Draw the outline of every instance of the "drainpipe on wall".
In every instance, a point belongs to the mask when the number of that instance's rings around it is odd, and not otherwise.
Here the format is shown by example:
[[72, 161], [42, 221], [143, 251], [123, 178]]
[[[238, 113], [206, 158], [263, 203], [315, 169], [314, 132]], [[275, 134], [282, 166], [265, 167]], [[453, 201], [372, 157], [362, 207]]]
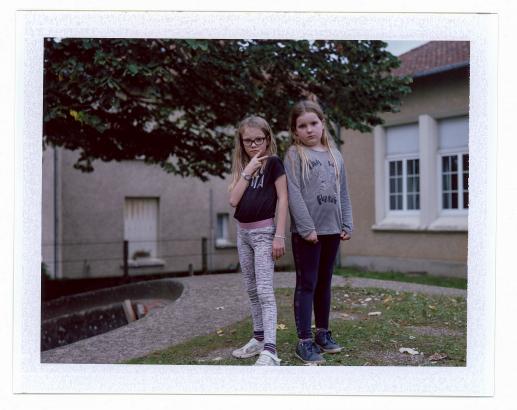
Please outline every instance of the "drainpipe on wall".
[[54, 195], [54, 259], [53, 279], [63, 278], [60, 265], [61, 253], [60, 249], [61, 233], [60, 225], [61, 223], [61, 205], [60, 201], [61, 199], [60, 162], [59, 149], [54, 146], [54, 165], [53, 169]]
[[213, 271], [213, 257], [212, 255], [215, 249], [214, 242], [214, 238], [213, 215], [213, 189], [214, 188], [210, 187], [209, 192], [209, 217], [210, 239], [210, 248], [208, 261], [208, 271], [211, 272]]
[[53, 279], [56, 279], [58, 276], [58, 225], [58, 208], [57, 203], [58, 197], [57, 193], [58, 179], [58, 162], [57, 158], [58, 156], [58, 152], [56, 147], [54, 147], [53, 152], [54, 167], [53, 168], [53, 182], [54, 184], [53, 189], [54, 201], [53, 199], [54, 211], [53, 209], [54, 217], [54, 260]]

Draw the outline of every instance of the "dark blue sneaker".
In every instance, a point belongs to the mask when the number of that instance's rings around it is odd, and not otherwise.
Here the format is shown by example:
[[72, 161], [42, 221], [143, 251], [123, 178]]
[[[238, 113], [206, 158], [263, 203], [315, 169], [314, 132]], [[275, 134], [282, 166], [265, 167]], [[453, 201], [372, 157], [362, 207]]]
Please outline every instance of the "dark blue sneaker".
[[315, 344], [325, 353], [337, 353], [341, 351], [342, 347], [336, 343], [334, 339], [331, 336], [331, 331], [317, 331], [315, 338]]
[[318, 345], [314, 342], [313, 343], [313, 349], [316, 353], [320, 354], [324, 353], [323, 352]]
[[299, 341], [297, 345], [295, 354], [297, 358], [308, 364], [320, 364], [325, 362], [325, 359], [315, 350], [316, 346], [314, 345], [312, 340], [308, 340], [306, 341]]

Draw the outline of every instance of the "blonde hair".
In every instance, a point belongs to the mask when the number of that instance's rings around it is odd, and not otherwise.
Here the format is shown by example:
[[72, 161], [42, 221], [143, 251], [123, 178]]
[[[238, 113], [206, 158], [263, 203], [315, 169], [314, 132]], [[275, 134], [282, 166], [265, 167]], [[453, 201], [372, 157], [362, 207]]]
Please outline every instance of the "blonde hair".
[[[251, 159], [246, 152], [242, 140], [242, 136], [245, 129], [250, 128], [260, 129], [266, 137], [267, 148], [265, 154], [269, 156], [277, 154], [277, 147], [275, 139], [271, 129], [266, 120], [261, 117], [252, 115], [245, 118], [240, 122], [236, 130], [232, 164], [232, 180], [228, 190], [232, 191], [235, 185], [238, 181], [242, 172]], [[265, 161], [261, 169], [263, 169], [266, 163]]]
[[[321, 142], [328, 150], [334, 164], [336, 178], [336, 182], [339, 187], [339, 176], [340, 176], [338, 164], [332, 149], [337, 149], [336, 146], [329, 133], [323, 111], [317, 101], [316, 96], [312, 95], [308, 99], [300, 101], [292, 107], [289, 117], [289, 127], [291, 138], [291, 146], [295, 148], [301, 160], [302, 183], [307, 178], [310, 170], [309, 165], [309, 161], [307, 156], [306, 149], [302, 142], [296, 137], [296, 131], [297, 119], [302, 115], [306, 113], [315, 113], [323, 125], [323, 130], [321, 138]], [[292, 169], [294, 174], [294, 159], [290, 155]]]

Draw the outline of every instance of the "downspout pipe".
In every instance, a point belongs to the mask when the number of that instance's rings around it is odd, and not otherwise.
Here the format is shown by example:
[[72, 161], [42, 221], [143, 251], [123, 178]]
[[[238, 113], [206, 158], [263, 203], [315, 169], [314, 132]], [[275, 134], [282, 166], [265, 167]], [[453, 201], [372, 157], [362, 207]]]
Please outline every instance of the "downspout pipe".
[[54, 186], [53, 189], [54, 199], [53, 203], [54, 207], [54, 260], [53, 279], [57, 279], [59, 277], [58, 272], [58, 252], [59, 234], [58, 197], [58, 180], [59, 176], [58, 165], [58, 151], [57, 147], [54, 147], [54, 154], [53, 181]]

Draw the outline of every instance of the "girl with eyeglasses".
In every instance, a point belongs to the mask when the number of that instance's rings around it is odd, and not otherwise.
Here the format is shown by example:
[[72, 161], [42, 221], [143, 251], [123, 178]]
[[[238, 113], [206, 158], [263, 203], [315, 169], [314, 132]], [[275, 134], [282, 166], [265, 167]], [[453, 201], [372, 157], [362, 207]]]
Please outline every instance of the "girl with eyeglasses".
[[[285, 229], [288, 205], [287, 198], [287, 182], [282, 161], [276, 155], [276, 143], [270, 127], [262, 117], [251, 116], [244, 119], [239, 125], [236, 133], [233, 160], [232, 181], [229, 189], [231, 206], [236, 208], [234, 217], [238, 221], [237, 244], [240, 264], [250, 301], [253, 326], [253, 337], [242, 347], [232, 352], [235, 358], [247, 358], [259, 355], [255, 365], [280, 365], [276, 349], [277, 311], [273, 285], [274, 261], [285, 255]], [[274, 219], [278, 202], [278, 215], [276, 225]]]

